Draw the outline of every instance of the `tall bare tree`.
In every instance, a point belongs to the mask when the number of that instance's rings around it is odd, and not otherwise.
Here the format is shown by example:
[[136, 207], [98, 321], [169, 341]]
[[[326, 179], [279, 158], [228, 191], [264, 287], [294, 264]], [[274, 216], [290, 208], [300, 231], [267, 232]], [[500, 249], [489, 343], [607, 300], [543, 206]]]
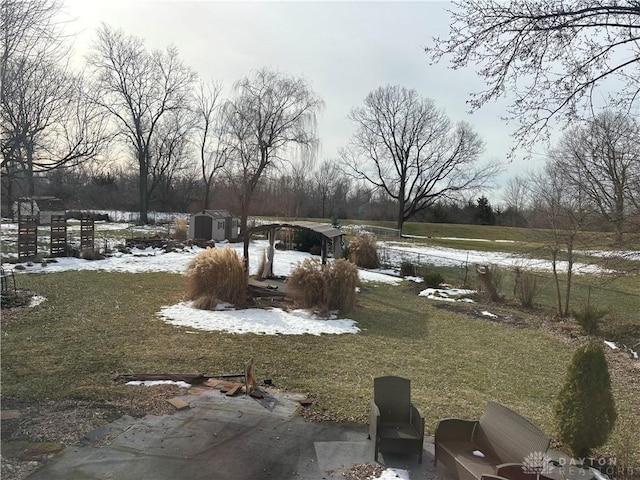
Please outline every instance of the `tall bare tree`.
[[483, 143], [476, 133], [465, 123], [453, 124], [442, 110], [438, 109], [432, 100], [421, 97], [416, 91], [397, 86], [385, 86], [371, 92], [366, 98], [363, 107], [353, 109], [349, 116], [357, 128], [347, 148], [342, 151], [341, 156], [351, 174], [382, 190], [398, 203], [397, 228], [402, 230], [404, 222], [439, 199], [468, 192], [483, 186], [497, 171], [497, 166], [479, 166], [478, 159], [483, 150]]
[[167, 113], [158, 126], [158, 134], [153, 139], [150, 147], [151, 153], [149, 168], [149, 175], [148, 192], [150, 197], [154, 197], [154, 192], [159, 193], [159, 199], [162, 206], [166, 209], [175, 179], [184, 173], [191, 173], [193, 165], [191, 161], [192, 147], [190, 136], [194, 127], [194, 116], [189, 109], [179, 109]]
[[86, 100], [86, 90], [82, 77], [72, 71], [65, 58], [69, 50], [65, 43], [62, 22], [58, 20], [61, 3], [47, 0], [28, 1], [18, 0], [4, 0], [0, 5], [1, 30], [0, 39], [2, 50], [0, 58], [0, 106], [3, 194], [6, 202], [11, 202], [15, 180], [19, 175], [27, 181], [24, 193], [31, 195], [35, 194], [34, 173], [72, 166], [97, 155], [104, 140], [104, 122], [101, 116]]
[[189, 107], [191, 91], [197, 75], [179, 59], [177, 49], [171, 46], [163, 51], [158, 50], [148, 51], [141, 38], [125, 34], [104, 25], [98, 30], [98, 36], [87, 59], [88, 65], [92, 72], [96, 88], [93, 101], [108, 113], [116, 126], [117, 133], [132, 149], [138, 166], [140, 223], [144, 224], [148, 223], [147, 213], [149, 206], [150, 190], [149, 177], [152, 160], [152, 146], [159, 133], [159, 127], [163, 119], [172, 113]]
[[[534, 227], [545, 229], [537, 231], [545, 237], [541, 241], [550, 250], [552, 267], [555, 283], [558, 315], [562, 317], [568, 316], [570, 311], [570, 302], [575, 256], [574, 249], [579, 235], [589, 227], [589, 222], [593, 212], [583, 190], [570, 183], [563, 165], [550, 158], [542, 171], [532, 174], [528, 183], [530, 187], [530, 194], [533, 201], [532, 208], [540, 220]], [[562, 298], [561, 279], [563, 273], [566, 277], [566, 287], [564, 293], [564, 303]]]
[[572, 129], [563, 136], [553, 155], [557, 163], [563, 168], [567, 181], [571, 182], [574, 189], [580, 189], [586, 197], [612, 226], [618, 243], [622, 242], [627, 220], [639, 211], [640, 203], [640, 126], [634, 117], [610, 111], [604, 111], [583, 125]]
[[550, 1], [528, 0], [506, 2], [499, 0], [467, 0], [454, 2], [454, 8], [450, 10], [452, 20], [448, 37], [434, 39], [434, 44], [426, 49], [432, 60], [437, 61], [446, 56], [450, 57], [453, 68], [474, 67], [487, 84], [487, 89], [472, 94], [469, 102], [473, 110], [502, 96], [513, 96], [508, 120], [513, 120], [520, 125], [514, 133], [517, 145], [531, 143], [542, 134], [549, 134], [548, 124], [552, 118], [569, 121], [584, 107], [590, 107], [598, 95], [604, 97], [598, 87], [605, 86], [610, 89], [609, 104], [622, 111], [628, 111], [637, 104], [639, 90], [640, 30], [640, 5], [639, 1], [567, 0]]
[[316, 116], [323, 104], [304, 79], [292, 77], [264, 67], [252, 75], [242, 79], [235, 84], [235, 95], [225, 106], [225, 121], [232, 148], [229, 169], [235, 183], [240, 207], [241, 231], [246, 232], [247, 220], [252, 199], [255, 190], [266, 171], [294, 157], [296, 153], [304, 155], [313, 155], [318, 142], [315, 134]]
[[333, 196], [338, 186], [338, 182], [340, 181], [340, 171], [335, 161], [333, 160], [324, 160], [316, 170], [314, 177], [315, 188], [316, 188], [321, 204], [321, 217], [326, 218], [328, 214], [333, 217]]
[[214, 180], [226, 165], [231, 147], [225, 139], [223, 122], [224, 118], [223, 105], [219, 98], [222, 91], [222, 86], [213, 82], [207, 85], [201, 83], [195, 102], [196, 124], [195, 128], [199, 152], [199, 165], [203, 185], [202, 208], [205, 209], [209, 207], [211, 190]]

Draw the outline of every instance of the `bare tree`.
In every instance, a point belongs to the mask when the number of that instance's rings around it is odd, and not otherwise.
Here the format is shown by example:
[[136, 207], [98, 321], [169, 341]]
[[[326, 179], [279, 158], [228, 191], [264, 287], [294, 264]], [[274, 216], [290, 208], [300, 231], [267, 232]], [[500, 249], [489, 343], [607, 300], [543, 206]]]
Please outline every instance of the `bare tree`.
[[510, 219], [511, 226], [522, 226], [521, 222], [525, 219], [523, 214], [527, 205], [528, 199], [527, 197], [528, 193], [527, 180], [522, 176], [515, 176], [508, 181], [503, 192], [506, 209], [502, 214], [505, 215]]
[[158, 189], [161, 204], [166, 208], [173, 186], [174, 180], [183, 173], [187, 173], [192, 165], [191, 158], [191, 146], [190, 137], [194, 124], [194, 117], [188, 109], [179, 109], [167, 113], [158, 125], [158, 134], [152, 140], [150, 147], [151, 152], [149, 168], [149, 182], [148, 191], [150, 198]]
[[[575, 259], [574, 247], [580, 233], [587, 229], [592, 212], [583, 190], [569, 182], [565, 170], [562, 165], [550, 158], [542, 172], [532, 174], [530, 180], [531, 196], [534, 200], [532, 208], [541, 220], [535, 227], [543, 229], [538, 231], [545, 237], [541, 240], [550, 251], [553, 275], [555, 281], [558, 316], [565, 317], [569, 315], [572, 282], [573, 278], [573, 267]], [[563, 303], [561, 287], [561, 274], [566, 275], [566, 286]], [[565, 263], [562, 270], [563, 258]]]
[[137, 37], [126, 35], [120, 30], [114, 30], [104, 24], [98, 31], [98, 37], [87, 60], [89, 66], [92, 71], [96, 89], [93, 101], [107, 112], [115, 123], [118, 135], [131, 147], [138, 165], [140, 223], [144, 224], [148, 222], [147, 214], [149, 205], [150, 191], [149, 177], [152, 160], [152, 145], [159, 133], [159, 125], [168, 114], [188, 108], [192, 87], [197, 75], [179, 59], [177, 49], [169, 46], [165, 51], [155, 50], [150, 52], [145, 48], [143, 40]]
[[318, 142], [315, 134], [316, 116], [323, 103], [315, 94], [305, 80], [288, 76], [265, 68], [255, 72], [252, 76], [243, 78], [235, 84], [235, 97], [227, 103], [225, 110], [225, 121], [232, 146], [229, 166], [229, 170], [237, 188], [237, 193], [240, 207], [241, 231], [246, 232], [247, 220], [253, 194], [264, 173], [271, 168], [294, 156], [296, 148], [303, 155], [312, 155]]
[[213, 82], [205, 86], [202, 82], [195, 100], [196, 128], [195, 126], [199, 151], [199, 159], [200, 169], [203, 186], [202, 209], [209, 208], [211, 188], [216, 175], [220, 173], [225, 166], [229, 156], [230, 146], [224, 137], [223, 112], [220, 96], [222, 90], [222, 86]]
[[555, 160], [563, 169], [567, 179], [575, 189], [580, 189], [586, 197], [612, 226], [618, 243], [622, 242], [627, 218], [637, 212], [640, 201], [640, 185], [638, 174], [640, 170], [640, 127], [634, 117], [610, 111], [605, 111], [595, 117], [584, 125], [574, 128], [566, 133], [553, 153]]
[[340, 171], [335, 161], [331, 160], [326, 160], [317, 168], [314, 177], [314, 181], [316, 189], [320, 198], [321, 206], [321, 217], [326, 219], [327, 213], [331, 216], [333, 216], [333, 196], [338, 186], [338, 182], [340, 181]]
[[355, 108], [348, 116], [358, 127], [348, 147], [341, 154], [349, 172], [357, 178], [365, 180], [398, 202], [397, 228], [401, 230], [405, 221], [443, 197], [464, 193], [482, 187], [497, 171], [497, 166], [479, 166], [477, 161], [483, 149], [483, 143], [469, 125], [462, 123], [454, 126], [442, 110], [437, 109], [433, 101], [420, 96], [416, 91], [397, 86], [386, 86], [371, 92], [366, 98], [363, 107]]
[[[453, 68], [477, 66], [477, 72], [486, 81], [487, 89], [472, 94], [469, 102], [473, 110], [502, 96], [514, 95], [508, 119], [517, 121], [520, 126], [514, 133], [518, 145], [535, 141], [541, 134], [548, 134], [549, 121], [555, 117], [569, 121], [585, 106], [590, 106], [599, 87], [605, 84], [614, 88], [608, 102], [621, 110], [630, 110], [637, 101], [640, 86], [638, 73], [640, 46], [640, 3], [636, 1], [564, 0], [550, 2], [535, 0], [505, 2], [498, 0], [467, 0], [454, 2], [455, 8], [450, 11], [452, 21], [448, 38], [434, 38], [434, 45], [425, 49], [433, 61], [437, 61], [450, 55]], [[615, 83], [606, 80], [616, 79]]]
[[61, 23], [56, 19], [61, 5], [56, 1], [40, 0], [31, 2], [16, 0], [4, 0], [0, 6], [2, 53], [0, 57], [0, 117], [2, 132], [0, 148], [2, 152], [3, 194], [7, 202], [11, 202], [16, 177], [21, 176], [26, 180], [25, 192], [32, 196], [35, 192], [34, 174], [59, 168], [73, 166], [97, 155], [104, 141], [104, 119], [86, 100], [86, 88], [81, 76], [72, 72], [64, 57], [68, 54]]

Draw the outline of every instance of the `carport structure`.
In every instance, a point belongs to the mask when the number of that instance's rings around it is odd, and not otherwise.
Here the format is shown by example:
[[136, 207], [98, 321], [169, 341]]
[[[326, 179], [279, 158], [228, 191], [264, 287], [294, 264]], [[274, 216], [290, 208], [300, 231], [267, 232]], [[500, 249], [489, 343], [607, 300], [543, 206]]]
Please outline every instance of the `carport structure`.
[[245, 266], [248, 274], [249, 256], [249, 243], [252, 236], [257, 233], [267, 232], [269, 243], [265, 267], [261, 278], [269, 278], [273, 276], [273, 262], [275, 250], [276, 231], [285, 228], [313, 231], [321, 235], [322, 242], [321, 247], [321, 252], [322, 264], [326, 264], [330, 243], [332, 247], [333, 258], [340, 258], [342, 255], [342, 246], [344, 234], [341, 230], [330, 225], [315, 222], [303, 221], [296, 221], [292, 222], [266, 224], [247, 229], [243, 234], [244, 240], [244, 252]]

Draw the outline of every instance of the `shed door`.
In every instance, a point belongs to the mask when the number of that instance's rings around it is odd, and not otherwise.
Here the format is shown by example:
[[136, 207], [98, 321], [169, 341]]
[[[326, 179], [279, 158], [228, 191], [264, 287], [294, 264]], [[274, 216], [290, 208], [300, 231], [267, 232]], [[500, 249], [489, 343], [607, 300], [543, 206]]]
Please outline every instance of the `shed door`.
[[194, 234], [194, 238], [197, 239], [212, 240], [212, 217], [205, 215], [201, 216], [196, 216], [194, 219], [195, 223]]

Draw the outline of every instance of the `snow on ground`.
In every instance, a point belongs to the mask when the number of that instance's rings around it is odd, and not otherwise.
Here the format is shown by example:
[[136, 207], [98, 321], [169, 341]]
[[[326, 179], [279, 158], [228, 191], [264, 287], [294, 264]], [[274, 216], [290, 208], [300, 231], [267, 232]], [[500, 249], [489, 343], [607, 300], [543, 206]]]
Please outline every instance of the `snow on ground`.
[[270, 335], [337, 334], [357, 333], [361, 330], [356, 326], [356, 322], [349, 319], [324, 319], [303, 310], [296, 310], [289, 312], [277, 308], [267, 309], [250, 309], [217, 311], [199, 310], [191, 307], [186, 303], [180, 303], [176, 305], [162, 307], [158, 315], [168, 324], [208, 331], [222, 331], [239, 334], [250, 333]]
[[181, 388], [191, 388], [192, 385], [183, 381], [161, 380], [146, 380], [144, 381], [130, 381], [126, 383], [126, 385], [141, 386], [146, 386], [167, 385], [175, 385]]
[[[16, 273], [20, 272], [31, 273], [52, 273], [73, 270], [94, 270], [125, 273], [164, 272], [181, 274], [185, 272], [189, 263], [202, 249], [198, 247], [187, 247], [182, 250], [165, 253], [162, 249], [149, 248], [145, 249], [132, 249], [130, 254], [118, 252], [102, 260], [86, 260], [78, 258], [68, 257], [56, 258], [55, 262], [47, 263], [44, 266], [40, 263], [22, 264], [26, 270], [15, 270], [15, 264], [4, 264], [4, 268], [8, 270], [14, 269]], [[274, 260], [274, 276], [288, 276], [297, 263], [307, 258], [314, 257], [308, 253], [288, 250], [276, 250]], [[358, 271], [361, 280], [365, 282], [377, 282], [395, 284], [402, 282], [402, 278], [391, 275], [391, 270], [362, 270]], [[250, 243], [249, 253], [250, 273], [256, 272], [264, 252], [268, 246], [268, 240], [257, 240]], [[239, 256], [243, 256], [243, 243], [218, 243], [215, 248], [223, 248], [227, 245], [237, 252]]]
[[401, 469], [387, 468], [382, 472], [381, 476], [377, 477], [376, 476], [376, 480], [410, 480], [409, 471]]
[[476, 294], [476, 291], [464, 289], [446, 288], [427, 288], [419, 293], [419, 296], [423, 296], [429, 299], [452, 302], [463, 302], [474, 303], [474, 300], [465, 297]]
[[[458, 267], [465, 264], [493, 264], [503, 267], [512, 268], [516, 267], [539, 271], [552, 271], [552, 266], [550, 260], [543, 259], [527, 258], [520, 255], [503, 252], [488, 252], [472, 250], [461, 250], [452, 248], [421, 245], [411, 245], [394, 242], [378, 242], [382, 248], [382, 254], [386, 262], [391, 264], [400, 265], [403, 261], [419, 259], [421, 263], [428, 263], [438, 266], [449, 266]], [[606, 270], [596, 265], [580, 263], [574, 263], [574, 272], [586, 274], [603, 273], [614, 273], [610, 270]], [[563, 271], [567, 269], [567, 262], [558, 262], [558, 268]]]

